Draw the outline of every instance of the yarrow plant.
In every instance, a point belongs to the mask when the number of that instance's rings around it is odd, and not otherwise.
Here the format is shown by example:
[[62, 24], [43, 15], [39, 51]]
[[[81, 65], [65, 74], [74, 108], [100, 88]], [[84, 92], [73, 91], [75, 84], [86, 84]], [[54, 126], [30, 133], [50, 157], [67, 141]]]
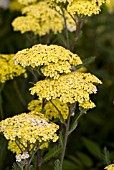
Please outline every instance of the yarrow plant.
[[[46, 45], [48, 44], [36, 44], [31, 47], [19, 51], [14, 55], [0, 55], [0, 65], [2, 66], [2, 70], [0, 70], [0, 82], [3, 83], [7, 80], [11, 79], [15, 76], [22, 74], [26, 75], [26, 70], [31, 72], [35, 81], [29, 90], [34, 97], [35, 98], [28, 103], [28, 112], [19, 114], [1, 121], [0, 124], [0, 131], [8, 141], [8, 149], [14, 153], [16, 153], [16, 158], [17, 168], [28, 170], [32, 167], [38, 169], [42, 166], [44, 162], [50, 160], [54, 163], [55, 169], [59, 170], [63, 170], [63, 164], [68, 138], [71, 133], [76, 129], [79, 118], [89, 110], [95, 107], [95, 104], [91, 100], [90, 96], [97, 93], [97, 85], [102, 83], [96, 76], [90, 73], [81, 72], [81, 68], [85, 65], [78, 54], [73, 53], [79, 32], [88, 17], [97, 14], [101, 11], [101, 7], [107, 0], [46, 0], [17, 0], [22, 5], [21, 10], [23, 16], [17, 17], [12, 23], [13, 27], [15, 31], [20, 31], [22, 34], [26, 32], [32, 32], [36, 35], [43, 36], [52, 32], [57, 34], [65, 30], [65, 37], [66, 43], [62, 46], [54, 44]], [[72, 41], [69, 40], [69, 31], [73, 32], [74, 35]], [[33, 166], [35, 158], [36, 158], [36, 167]], [[51, 152], [46, 150], [47, 147], [51, 148]], [[111, 165], [105, 168], [111, 170], [110, 167], [114, 167]]]

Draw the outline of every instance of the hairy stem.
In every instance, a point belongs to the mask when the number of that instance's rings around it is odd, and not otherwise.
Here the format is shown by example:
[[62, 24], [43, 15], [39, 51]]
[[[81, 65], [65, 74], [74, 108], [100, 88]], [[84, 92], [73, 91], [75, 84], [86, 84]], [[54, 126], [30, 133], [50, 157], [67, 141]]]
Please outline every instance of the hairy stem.
[[81, 29], [86, 19], [87, 18], [79, 18], [75, 19], [74, 17], [74, 20], [76, 25], [76, 29], [74, 33], [74, 37], [72, 43], [72, 48], [71, 50], [73, 53], [77, 39], [77, 37], [79, 33], [79, 32]]
[[67, 122], [65, 131], [64, 140], [63, 147], [60, 160], [60, 170], [62, 170], [63, 162], [65, 154], [67, 142], [68, 141], [69, 129], [70, 125], [70, 121], [72, 113], [69, 107], [69, 114]]

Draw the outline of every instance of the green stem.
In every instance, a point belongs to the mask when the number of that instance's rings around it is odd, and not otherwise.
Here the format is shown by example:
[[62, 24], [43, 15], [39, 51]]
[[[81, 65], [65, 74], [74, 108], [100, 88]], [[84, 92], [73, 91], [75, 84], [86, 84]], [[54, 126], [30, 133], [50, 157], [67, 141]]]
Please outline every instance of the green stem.
[[20, 150], [22, 153], [23, 151], [20, 146], [18, 140], [15, 140], [15, 142]]
[[65, 28], [66, 41], [66, 45], [67, 49], [71, 50], [70, 49], [70, 44], [68, 31], [66, 19], [65, 13], [63, 8], [61, 8], [63, 16]]
[[29, 70], [32, 74], [34, 78], [34, 81], [37, 82], [38, 81], [38, 77], [37, 77], [36, 73], [35, 73], [33, 68], [29, 68]]
[[24, 170], [24, 167], [20, 165], [19, 164], [18, 162], [17, 165], [22, 169], [20, 170]]
[[72, 131], [75, 130], [76, 126], [77, 128], [77, 123], [79, 119], [85, 112], [86, 111], [81, 111], [79, 115], [77, 117], [73, 124], [73, 127], [70, 128], [70, 122], [72, 114], [76, 108], [76, 102], [73, 107], [72, 109], [69, 105], [69, 115], [67, 121], [65, 132], [64, 138], [63, 147], [60, 160], [60, 170], [62, 170], [64, 158], [67, 144], [68, 138]]
[[30, 160], [29, 161], [29, 165], [30, 165], [33, 159], [35, 154], [36, 154], [39, 149], [39, 146], [32, 154]]
[[51, 99], [50, 101], [55, 108], [58, 112], [60, 114], [60, 118], [61, 118], [63, 124], [66, 126], [66, 122], [65, 122], [60, 110], [56, 107], [56, 106], [52, 101]]
[[74, 130], [76, 129], [79, 118], [85, 113], [81, 112], [80, 113], [75, 120], [72, 126], [71, 125], [71, 130], [69, 130], [68, 135], [70, 135], [73, 131]]
[[67, 122], [65, 131], [64, 140], [63, 147], [60, 160], [60, 170], [62, 170], [63, 162], [65, 154], [67, 144], [68, 138], [69, 133], [68, 135], [70, 125], [70, 121], [72, 114], [71, 110], [70, 109], [69, 107], [69, 114]]
[[74, 37], [72, 43], [72, 48], [71, 50], [73, 53], [77, 39], [77, 37], [79, 33], [79, 32], [81, 29], [86, 19], [86, 18], [87, 17], [83, 18], [74, 19], [76, 25], [76, 29], [74, 33]]

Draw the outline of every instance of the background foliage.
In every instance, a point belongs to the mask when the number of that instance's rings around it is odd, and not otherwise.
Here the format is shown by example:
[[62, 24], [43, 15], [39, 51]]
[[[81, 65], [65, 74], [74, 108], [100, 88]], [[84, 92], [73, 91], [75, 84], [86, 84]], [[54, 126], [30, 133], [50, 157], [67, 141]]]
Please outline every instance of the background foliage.
[[[114, 133], [113, 129], [114, 125], [114, 108], [113, 104], [114, 96], [114, 23], [113, 21], [114, 17], [114, 13], [109, 13], [105, 7], [102, 13], [98, 16], [91, 17], [85, 25], [80, 33], [79, 38], [76, 44], [75, 51], [78, 54], [84, 59], [93, 56], [97, 57], [94, 62], [87, 66], [88, 71], [95, 74], [97, 76], [103, 81], [103, 85], [98, 88], [99, 92], [96, 96], [92, 96], [93, 100], [96, 103], [97, 107], [89, 111], [86, 115], [82, 117], [78, 125], [78, 127], [73, 133], [68, 143], [64, 164], [65, 170], [97, 170], [103, 169], [105, 165], [113, 161], [114, 157]], [[8, 54], [15, 53], [19, 50], [30, 46], [36, 43], [46, 43], [51, 44], [53, 43], [60, 44], [65, 41], [61, 33], [56, 37], [53, 35], [49, 35], [41, 38], [39, 37], [33, 37], [32, 33], [28, 37], [28, 34], [22, 35], [17, 32], [13, 32], [11, 25], [12, 20], [20, 14], [17, 12], [8, 10], [0, 9], [0, 53]], [[3, 107], [4, 115], [0, 115], [0, 119], [12, 116], [21, 112], [26, 111], [26, 107], [31, 97], [28, 91], [29, 87], [24, 79], [21, 77], [7, 82], [2, 92], [0, 100], [0, 110], [2, 105]], [[10, 170], [14, 161], [14, 157], [12, 153], [7, 150], [7, 143], [4, 138], [0, 137], [0, 170]], [[44, 165], [43, 170], [51, 169], [51, 163]], [[70, 33], [71, 38], [73, 33]]]

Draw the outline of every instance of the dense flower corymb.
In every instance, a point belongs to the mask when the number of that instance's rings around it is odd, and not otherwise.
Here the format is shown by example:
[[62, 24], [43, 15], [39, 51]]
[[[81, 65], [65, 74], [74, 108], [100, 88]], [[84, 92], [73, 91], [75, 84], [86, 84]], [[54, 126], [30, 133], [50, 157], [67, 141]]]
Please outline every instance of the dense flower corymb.
[[[15, 31], [21, 31], [21, 33], [25, 33], [26, 32], [31, 31], [35, 34], [42, 36], [51, 32], [52, 32], [55, 34], [62, 31], [64, 28], [64, 21], [63, 16], [54, 9], [50, 7], [50, 5], [49, 1], [45, 1], [47, 0], [43, 1], [40, 1], [37, 3], [27, 6], [23, 8], [22, 9], [22, 14], [25, 14], [25, 16], [21, 16], [16, 18], [12, 23], [13, 26]], [[72, 31], [76, 28], [75, 23], [71, 16], [67, 13], [67, 19], [68, 29]], [[59, 6], [55, 7], [59, 9], [56, 10], [61, 11], [61, 10]]]
[[0, 54], [0, 82], [3, 83], [8, 80], [13, 79], [13, 78], [21, 75], [22, 74], [24, 74], [25, 78], [27, 76], [26, 74], [26, 70], [19, 65], [14, 65], [14, 59], [13, 61], [14, 54], [7, 55], [5, 54]]
[[14, 57], [15, 63], [20, 64], [24, 67], [30, 66], [34, 68], [39, 66], [42, 73], [47, 77], [58, 78], [60, 74], [64, 73], [68, 73], [71, 72], [72, 66], [76, 66], [80, 64], [82, 64], [82, 62], [80, 58], [77, 54], [74, 54], [68, 50], [60, 46], [54, 45], [46, 46], [48, 45], [44, 45], [38, 44], [40, 45], [36, 45], [29, 49], [25, 49], [18, 52], [17, 53]]
[[54, 9], [50, 8], [48, 2], [46, 1], [41, 1], [36, 4], [30, 5], [24, 8], [22, 8], [22, 13], [27, 15], [25, 16], [21, 16], [16, 18], [12, 23], [13, 26], [15, 31], [21, 31], [21, 33], [25, 33], [26, 32], [31, 31], [35, 34], [42, 36], [46, 34], [50, 33], [50, 31], [52, 31], [56, 34], [57, 32], [61, 32], [63, 30], [64, 24], [62, 16], [55, 11]]
[[91, 16], [93, 14], [99, 14], [99, 13], [101, 10], [101, 5], [107, 1], [105, 0], [74, 0], [68, 5], [67, 9], [69, 12], [74, 14], [77, 13], [78, 15]]
[[[13, 142], [13, 145], [16, 145], [16, 141], [22, 143], [21, 149], [24, 151], [25, 148], [27, 148], [28, 142], [30, 146], [30, 144], [33, 144], [37, 142], [40, 144], [50, 141], [56, 142], [58, 138], [56, 131], [58, 130], [59, 126], [51, 122], [49, 122], [49, 120], [45, 118], [43, 114], [35, 112], [31, 112], [27, 114], [25, 113], [23, 113], [19, 115], [13, 116], [15, 117], [5, 119], [0, 122], [0, 132], [2, 132], [4, 134], [5, 138], [11, 142]], [[13, 147], [10, 145], [9, 149], [18, 153], [21, 152], [19, 148], [17, 149], [19, 150], [15, 150], [15, 147]], [[17, 146], [18, 148], [18, 145]]]
[[57, 3], [65, 3], [67, 6], [67, 11], [71, 13], [72, 14], [76, 14], [86, 16], [91, 16], [93, 14], [99, 14], [99, 13], [101, 10], [101, 6], [102, 4], [107, 2], [109, 0], [51, 0]]
[[[69, 103], [67, 102], [73, 103], [77, 101], [81, 107], [88, 108], [89, 108], [89, 102], [90, 104], [90, 108], [93, 108], [91, 107], [95, 105], [90, 101], [89, 94], [96, 93], [97, 91], [97, 89], [95, 85], [93, 84], [101, 84], [101, 82], [98, 78], [93, 75], [89, 73], [81, 73], [74, 71], [76, 72], [72, 72], [66, 75], [60, 76], [57, 80], [49, 79], [43, 80], [36, 83], [34, 87], [30, 88], [31, 93], [32, 95], [36, 93], [40, 100], [44, 98], [48, 100], [59, 98], [63, 103]], [[86, 102], [87, 104], [87, 105], [85, 104]]]

